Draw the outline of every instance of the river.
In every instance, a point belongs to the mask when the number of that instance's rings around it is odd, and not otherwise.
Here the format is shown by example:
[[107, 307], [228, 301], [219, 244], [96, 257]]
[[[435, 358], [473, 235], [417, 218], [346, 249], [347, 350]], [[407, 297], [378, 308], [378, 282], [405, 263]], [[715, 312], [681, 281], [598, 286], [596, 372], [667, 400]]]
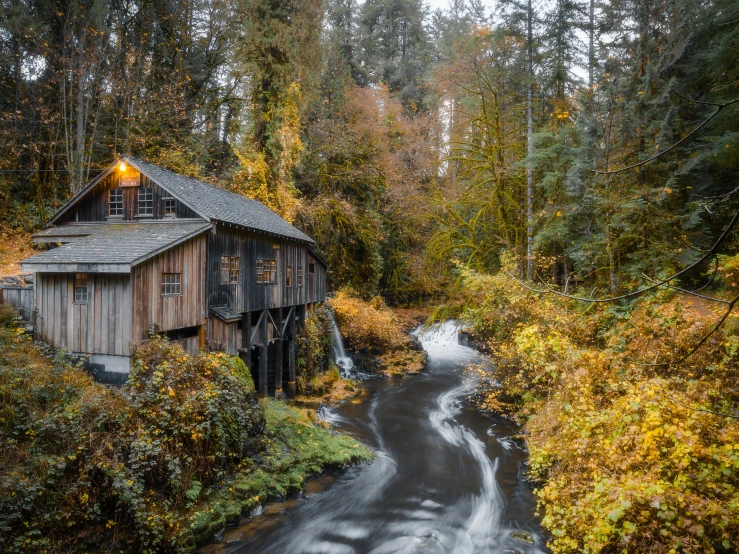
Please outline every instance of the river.
[[263, 514], [228, 532], [216, 550], [233, 554], [352, 554], [441, 553], [468, 554], [509, 553], [533, 554], [546, 552], [546, 542], [534, 514], [534, 496], [521, 474], [520, 465], [527, 455], [511, 436], [516, 432], [510, 425], [485, 417], [464, 402], [474, 384], [463, 368], [481, 360], [472, 349], [458, 344], [455, 326], [449, 323], [419, 336], [429, 356], [428, 367], [422, 375], [400, 380], [369, 380], [361, 400], [323, 413], [340, 431], [356, 436], [377, 453], [374, 462], [355, 467], [336, 477], [327, 476], [308, 485], [306, 493], [285, 502], [269, 504]]

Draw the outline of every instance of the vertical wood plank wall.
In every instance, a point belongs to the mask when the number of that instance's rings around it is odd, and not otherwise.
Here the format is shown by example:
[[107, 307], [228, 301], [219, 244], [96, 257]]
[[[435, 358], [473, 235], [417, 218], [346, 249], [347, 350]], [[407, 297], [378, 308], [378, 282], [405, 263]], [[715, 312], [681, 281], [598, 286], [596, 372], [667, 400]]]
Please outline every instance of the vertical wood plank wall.
[[[133, 291], [133, 328], [132, 337], [135, 342], [147, 339], [147, 329], [153, 324], [157, 324], [162, 331], [198, 326], [204, 324], [206, 315], [205, 308], [205, 279], [206, 239], [203, 234], [172, 248], [133, 268], [131, 276]], [[182, 294], [178, 296], [162, 296], [162, 273], [182, 273]]]
[[76, 353], [92, 353], [130, 356], [132, 310], [131, 297], [131, 282], [128, 274], [88, 274], [88, 303], [74, 303], [74, 273], [41, 273], [36, 275], [36, 307], [38, 314], [36, 324], [38, 337], [57, 348]]
[[242, 330], [238, 328], [238, 322], [227, 323], [212, 315], [208, 320], [207, 329], [208, 347], [215, 350], [226, 352], [231, 355], [236, 355], [242, 346]]
[[[305, 245], [281, 238], [271, 238], [261, 234], [238, 230], [219, 223], [216, 227], [217, 232], [208, 235], [208, 250], [206, 268], [207, 275], [206, 284], [208, 307], [217, 306], [226, 306], [235, 312], [241, 313], [324, 301], [326, 296], [325, 275], [325, 267], [309, 253]], [[221, 284], [220, 270], [221, 256], [240, 256], [240, 284]], [[277, 264], [277, 279], [275, 283], [256, 283], [256, 259], [275, 260]], [[286, 269], [288, 265], [292, 266], [293, 278], [293, 287], [286, 287]], [[297, 268], [303, 266], [303, 286], [297, 286]], [[309, 263], [314, 263], [315, 273], [309, 274]]]
[[[60, 219], [58, 223], [105, 221], [108, 217], [108, 190], [119, 187], [120, 173], [116, 170], [103, 179], [83, 198]], [[153, 216], [138, 218], [138, 191], [140, 187], [123, 187], [124, 209], [123, 221], [137, 220], [164, 219], [169, 219], [173, 217], [164, 215], [164, 203], [162, 199], [166, 192], [146, 176], [141, 175], [141, 181], [142, 185], [153, 188]], [[196, 218], [200, 217], [192, 210], [176, 199], [175, 204], [175, 218]]]

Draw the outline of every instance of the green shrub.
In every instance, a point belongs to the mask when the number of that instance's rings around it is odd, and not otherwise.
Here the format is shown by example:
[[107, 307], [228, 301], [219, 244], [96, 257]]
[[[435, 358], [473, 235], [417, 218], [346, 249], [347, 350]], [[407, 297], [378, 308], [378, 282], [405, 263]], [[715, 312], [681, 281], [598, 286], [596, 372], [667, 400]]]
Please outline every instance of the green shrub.
[[187, 511], [206, 489], [219, 481], [231, 467], [260, 448], [265, 417], [241, 366], [223, 354], [185, 355], [180, 348], [158, 338], [145, 343], [136, 353], [129, 383], [121, 390], [112, 390], [96, 383], [81, 369], [46, 356], [24, 336], [0, 337], [0, 499], [0, 552], [82, 552], [120, 548], [144, 552], [181, 552], [195, 547]]
[[315, 394], [310, 383], [315, 381], [317, 377], [327, 372], [332, 364], [332, 331], [331, 314], [329, 308], [324, 305], [313, 311], [306, 317], [304, 333], [296, 339], [296, 382], [298, 394]]
[[17, 316], [17, 312], [12, 306], [3, 304], [4, 305], [0, 305], [0, 327], [7, 327], [11, 325], [15, 320]]

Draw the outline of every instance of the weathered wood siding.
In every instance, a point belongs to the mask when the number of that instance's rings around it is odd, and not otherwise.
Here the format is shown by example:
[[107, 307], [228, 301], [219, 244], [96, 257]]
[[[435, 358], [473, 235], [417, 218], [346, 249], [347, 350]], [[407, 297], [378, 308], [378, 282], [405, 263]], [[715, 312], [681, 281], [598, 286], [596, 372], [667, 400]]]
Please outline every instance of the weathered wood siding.
[[[61, 217], [58, 223], [104, 221], [108, 220], [108, 190], [119, 187], [120, 173], [116, 170], [104, 178], [73, 207]], [[153, 200], [154, 216], [138, 217], [138, 191], [141, 187], [123, 187], [124, 209], [123, 221], [159, 219], [172, 219], [172, 216], [164, 216], [164, 197], [167, 193], [142, 173], [140, 180], [142, 186], [153, 187]], [[175, 204], [175, 219], [200, 217], [192, 210], [176, 199]], [[122, 218], [110, 218], [118, 220]]]
[[[133, 268], [131, 276], [133, 287], [133, 328], [132, 337], [135, 342], [147, 339], [147, 329], [154, 323], [162, 331], [192, 327], [204, 324], [206, 315], [205, 308], [205, 274], [206, 238], [201, 235], [174, 247]], [[182, 273], [182, 294], [178, 296], [162, 296], [162, 273]]]
[[7, 287], [5, 288], [0, 288], [0, 304], [9, 305], [18, 310], [23, 318], [30, 319], [34, 306], [34, 287], [18, 288]]
[[[324, 301], [326, 297], [326, 269], [324, 265], [309, 252], [307, 254], [307, 261], [305, 282], [306, 290], [306, 303], [310, 304]], [[313, 271], [310, 270], [312, 263]]]
[[[206, 281], [208, 308], [212, 306], [227, 306], [233, 311], [239, 313], [325, 301], [325, 267], [309, 254], [305, 245], [283, 238], [274, 238], [254, 232], [244, 231], [221, 224], [216, 224], [216, 232], [208, 235], [207, 277]], [[240, 284], [221, 284], [221, 256], [240, 256]], [[257, 283], [256, 264], [257, 259], [277, 261], [277, 278], [275, 283]], [[286, 266], [292, 266], [293, 282], [291, 287], [286, 286]], [[303, 269], [303, 285], [298, 287], [298, 267]], [[314, 263], [314, 274], [309, 274], [309, 263]]]
[[238, 322], [227, 323], [212, 315], [208, 320], [207, 329], [207, 344], [209, 349], [213, 350], [226, 352], [231, 355], [238, 355], [238, 349], [242, 347], [242, 331], [239, 327]]
[[36, 275], [36, 307], [38, 314], [36, 322], [37, 336], [54, 347], [76, 353], [91, 353], [130, 356], [132, 311], [131, 296], [131, 284], [129, 275], [117, 274], [100, 274], [88, 273], [88, 301], [84, 303], [74, 303], [74, 273], [41, 273]]

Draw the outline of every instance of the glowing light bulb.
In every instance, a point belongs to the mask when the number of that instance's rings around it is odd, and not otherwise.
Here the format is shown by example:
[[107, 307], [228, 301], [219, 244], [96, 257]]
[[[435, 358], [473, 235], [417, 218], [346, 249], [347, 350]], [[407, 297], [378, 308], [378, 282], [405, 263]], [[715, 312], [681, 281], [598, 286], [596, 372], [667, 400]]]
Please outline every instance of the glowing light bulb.
[[121, 172], [125, 172], [126, 170], [126, 166], [125, 162], [122, 161], [120, 164], [119, 168]]

